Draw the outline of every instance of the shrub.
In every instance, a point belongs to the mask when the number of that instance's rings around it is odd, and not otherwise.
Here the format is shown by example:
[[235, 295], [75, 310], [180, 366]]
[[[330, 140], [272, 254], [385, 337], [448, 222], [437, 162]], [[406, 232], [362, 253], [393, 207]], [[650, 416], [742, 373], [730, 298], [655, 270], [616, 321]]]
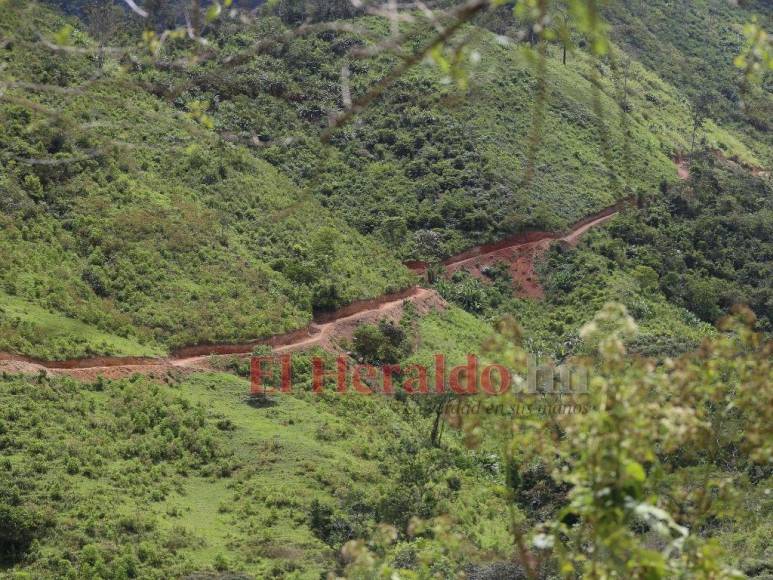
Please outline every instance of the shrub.
[[381, 320], [378, 325], [366, 324], [360, 326], [354, 331], [353, 342], [354, 351], [359, 359], [372, 364], [389, 364], [396, 363], [409, 353], [410, 346], [404, 329], [392, 322]]
[[40, 536], [44, 526], [38, 514], [27, 508], [0, 503], [0, 563], [13, 564], [22, 558], [29, 548], [33, 540]]

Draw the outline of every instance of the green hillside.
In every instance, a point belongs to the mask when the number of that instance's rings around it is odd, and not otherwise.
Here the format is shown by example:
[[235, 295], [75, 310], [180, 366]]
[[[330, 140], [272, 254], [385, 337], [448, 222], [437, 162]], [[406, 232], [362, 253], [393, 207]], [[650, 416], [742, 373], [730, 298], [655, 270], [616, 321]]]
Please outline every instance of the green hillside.
[[743, 26], [755, 19], [766, 30], [770, 29], [772, 13], [764, 1], [730, 3], [719, 0], [708, 0], [699, 2], [679, 1], [658, 1], [643, 3], [633, 0], [609, 3], [607, 10], [615, 39], [635, 58], [666, 81], [679, 88], [687, 99], [694, 103], [704, 100], [709, 104], [710, 115], [738, 129], [738, 134], [748, 146], [757, 149], [765, 166], [770, 166], [771, 160], [770, 119], [773, 112], [773, 101], [769, 89], [743, 85], [739, 80], [739, 72], [733, 63], [734, 57], [741, 51], [745, 41]]
[[[66, 22], [37, 7], [8, 2], [0, 20], [0, 31], [11, 39], [3, 52], [4, 74], [11, 87], [2, 102], [1, 172], [0, 287], [6, 293], [112, 334], [149, 344], [170, 347], [199, 342], [249, 339], [278, 333], [307, 324], [314, 309], [327, 309], [408, 286], [412, 279], [386, 249], [356, 233], [276, 170], [240, 146], [224, 143], [212, 132], [145, 91], [112, 62], [98, 69], [89, 57], [51, 52], [35, 41], [39, 31], [57, 32]], [[125, 349], [59, 342], [56, 348], [37, 344], [36, 351], [52, 357], [70, 357], [96, 350], [129, 355]], [[77, 30], [71, 35], [86, 47], [90, 40]], [[52, 90], [36, 89], [35, 85], [53, 85]]]
[[[84, 385], [64, 379], [6, 377], [0, 381], [0, 440], [4, 449], [0, 479], [0, 546], [7, 550], [6, 525], [18, 526], [12, 549], [29, 551], [29, 542], [36, 541], [25, 566], [12, 569], [35, 577], [169, 578], [206, 570], [243, 571], [257, 578], [316, 578], [330, 569], [342, 541], [375, 533], [377, 521], [404, 527], [411, 513], [428, 517], [452, 511], [460, 515], [457, 529], [476, 544], [480, 551], [470, 561], [486, 561], [507, 550], [504, 502], [496, 486], [499, 478], [488, 454], [469, 455], [453, 430], [445, 434], [443, 450], [428, 445], [432, 419], [416, 400], [387, 400], [382, 397], [315, 396], [310, 393], [310, 367], [307, 356], [294, 357], [294, 395], [275, 395], [268, 404], [246, 398], [249, 387], [247, 380], [223, 374], [204, 374], [184, 379], [172, 376], [160, 385], [139, 377]], [[426, 350], [416, 354], [418, 360], [442, 346], [437, 336], [453, 333], [457, 350], [474, 349], [492, 330], [457, 310], [421, 322]], [[448, 350], [449, 363], [461, 362], [463, 355]]]
[[[512, 562], [511, 525], [526, 526], [552, 518], [570, 497], [569, 486], [557, 483], [549, 470], [550, 458], [536, 459], [546, 427], [557, 425], [548, 417], [509, 419], [492, 414], [477, 417], [461, 431], [450, 415], [437, 447], [429, 440], [437, 406], [431, 397], [373, 395], [311, 394], [309, 356], [293, 357], [293, 393], [250, 399], [247, 380], [226, 374], [168, 375], [160, 383], [140, 377], [84, 384], [61, 378], [5, 376], [0, 380], [2, 470], [0, 492], [0, 576], [12, 578], [161, 578], [227, 574], [258, 578], [317, 578], [331, 571], [355, 578], [374, 577], [357, 571], [339, 550], [347, 541], [367, 537], [367, 549], [402, 574], [424, 578], [443, 577], [461, 569], [481, 575], [499, 570], [518, 578], [520, 568]], [[746, 457], [732, 459], [734, 430], [724, 431], [715, 455], [666, 458], [647, 485], [656, 487], [666, 503], [678, 502], [691, 480], [718, 477], [733, 484], [733, 490], [718, 489], [722, 516], [705, 531], [729, 553], [728, 561], [750, 572], [768, 566], [769, 500], [763, 491], [767, 480]], [[418, 320], [402, 320], [415, 349], [407, 362], [430, 364], [434, 352], [445, 352], [453, 365], [497, 334], [490, 327], [466, 312], [453, 309]], [[628, 380], [657, 381], [658, 388], [683, 379], [676, 366], [669, 376], [638, 378], [636, 366], [625, 371]], [[749, 373], [762, 370], [753, 352], [735, 351], [739, 366]], [[495, 342], [490, 345], [501, 363], [510, 360]], [[753, 429], [754, 414], [733, 418]], [[723, 361], [724, 377], [734, 376], [733, 366]], [[520, 440], [514, 440], [506, 425], [517, 425]], [[706, 359], [697, 358], [692, 373], [705, 368]], [[724, 380], [704, 370], [707, 383]], [[607, 370], [596, 369], [594, 381], [607, 377]], [[684, 518], [700, 517], [686, 505]], [[430, 529], [420, 527], [414, 517], [430, 522]], [[543, 577], [550, 577], [553, 564], [546, 564]], [[472, 403], [503, 404], [474, 398]], [[638, 428], [631, 418], [626, 431]], [[235, 365], [241, 375], [247, 367]]]
[[[538, 0], [353, 3], [348, 0], [0, 1], [0, 580], [57, 579], [315, 580], [333, 578], [408, 580], [771, 578], [773, 426], [773, 145], [770, 140], [771, 69], [752, 80], [732, 62], [744, 46], [744, 24], [772, 25], [768, 2], [713, 0]], [[249, 357], [170, 357], [155, 364], [46, 371], [24, 357], [57, 360], [105, 355], [164, 357], [180, 346], [251, 341], [306, 327], [315, 315], [418, 285], [413, 295], [314, 327], [313, 346], [292, 353], [292, 393], [251, 394]], [[376, 393], [312, 392], [313, 356], [332, 374], [338, 356], [359, 372], [391, 364], [394, 392], [379, 393], [380, 377], [363, 379]], [[555, 234], [495, 253], [498, 258], [449, 275], [441, 260], [477, 245], [536, 230]], [[436, 355], [446, 355], [446, 374], [470, 384], [469, 355], [489, 368], [487, 394], [434, 389]], [[562, 235], [570, 225], [625, 198], [631, 203], [571, 244]], [[407, 259], [428, 261], [426, 280], [402, 265]], [[563, 388], [567, 371], [587, 378], [586, 389]], [[773, 65], [770, 36], [762, 36], [757, 55]], [[348, 104], [371, 94], [369, 101], [336, 126]], [[428, 392], [414, 392], [424, 376], [418, 366], [428, 367]], [[599, 37], [609, 40], [607, 51], [592, 50]]]
[[[677, 90], [634, 61], [622, 70], [623, 55], [614, 47], [607, 60], [598, 64], [580, 49], [563, 66], [559, 48], [549, 46], [545, 68], [544, 120], [539, 143], [531, 140], [540, 65], [517, 44], [500, 42], [492, 33], [469, 26], [476, 56], [467, 68], [467, 90], [446, 82], [438, 67], [420, 65], [407, 73], [351, 125], [334, 131], [330, 144], [319, 143], [328, 112], [340, 107], [340, 89], [334, 81], [343, 63], [342, 47], [364, 42], [351, 33], [321, 32], [287, 40], [240, 66], [221, 65], [219, 61], [257, 39], [273, 37], [288, 26], [269, 15], [246, 27], [226, 21], [212, 24], [212, 46], [219, 56], [181, 72], [142, 66], [128, 72], [109, 54], [96, 61], [76, 50], [94, 46], [84, 29], [37, 7], [7, 1], [2, 30], [12, 38], [3, 55], [10, 87], [4, 103], [3, 172], [2, 288], [5, 293], [113, 335], [141, 342], [150, 351], [187, 344], [256, 338], [303, 326], [314, 312], [408, 286], [411, 278], [395, 259], [434, 259], [516, 231], [559, 228], [630, 194], [647, 195], [676, 179], [672, 156], [690, 148], [690, 108]], [[17, 339], [6, 339], [7, 348], [57, 359], [91, 353], [129, 354], [130, 350], [85, 343], [81, 337], [29, 346], [27, 326], [8, 320]], [[708, 120], [702, 133], [703, 143], [753, 167], [766, 158], [766, 146]], [[352, 64], [352, 94], [364, 92], [393, 62], [386, 57]], [[76, 51], [53, 51], [35, 42], [38, 31], [65, 35]], [[352, 23], [374, 33], [386, 32], [379, 19], [354, 19]], [[166, 47], [169, 58], [186, 54], [182, 43]], [[408, 35], [419, 43], [424, 34], [418, 30]]]
[[[217, 130], [230, 138], [257, 141], [256, 153], [286, 173], [358, 230], [385, 242], [405, 258], [430, 258], [459, 252], [475, 241], [490, 240], [528, 228], [558, 229], [629, 194], [654, 191], [661, 182], [675, 180], [674, 155], [689, 149], [691, 134], [690, 108], [677, 90], [634, 61], [622, 72], [622, 54], [614, 49], [610, 59], [597, 65], [581, 50], [563, 66], [559, 49], [548, 49], [545, 78], [547, 90], [541, 138], [534, 148], [530, 133], [537, 108], [538, 62], [517, 43], [503, 43], [491, 33], [471, 26], [465, 33], [476, 40], [468, 52], [466, 90], [450, 82], [438, 67], [421, 65], [409, 71], [360, 115], [353, 125], [333, 131], [330, 146], [321, 147], [318, 137], [326, 129], [328, 112], [341, 108], [340, 69], [347, 60], [344, 47], [369, 45], [369, 41], [350, 33], [321, 32], [281, 41], [239, 67], [215, 60], [192, 68], [193, 81], [165, 71], [153, 71], [142, 77], [173, 93], [180, 108], [190, 101], [207, 102]], [[285, 25], [266, 17], [248, 31], [226, 22], [212, 32], [223, 59], [258, 39], [275, 39]], [[352, 95], [363, 94], [395, 64], [392, 59], [380, 57], [350, 64]], [[707, 136], [712, 145], [753, 164], [760, 163], [755, 153], [734, 134], [713, 124]], [[384, 35], [387, 25], [375, 19], [355, 19], [348, 25]], [[427, 34], [419, 29], [409, 38], [419, 44]]]

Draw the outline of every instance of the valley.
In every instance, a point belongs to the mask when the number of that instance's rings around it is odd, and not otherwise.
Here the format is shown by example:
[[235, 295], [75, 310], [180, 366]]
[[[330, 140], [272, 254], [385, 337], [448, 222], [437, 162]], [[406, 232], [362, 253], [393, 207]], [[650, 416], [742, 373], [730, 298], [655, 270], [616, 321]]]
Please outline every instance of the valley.
[[[769, 0], [424, 0], [0, 0], [0, 580], [442, 580], [769, 579], [773, 573], [773, 183], [773, 13]], [[260, 391], [251, 360], [286, 355], [258, 372], [268, 386], [291, 382], [287, 392]], [[350, 369], [350, 389], [331, 388]]]

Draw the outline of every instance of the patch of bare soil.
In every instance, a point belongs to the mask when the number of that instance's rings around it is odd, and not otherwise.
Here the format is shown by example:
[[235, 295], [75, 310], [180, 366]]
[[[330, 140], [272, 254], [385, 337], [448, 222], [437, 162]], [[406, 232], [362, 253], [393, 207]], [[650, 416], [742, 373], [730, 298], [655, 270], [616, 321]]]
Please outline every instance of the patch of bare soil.
[[46, 368], [40, 365], [22, 360], [11, 359], [11, 355], [7, 355], [9, 358], [5, 360], [0, 360], [0, 373], [17, 374], [21, 373], [24, 374], [37, 374]]
[[[283, 354], [301, 351], [316, 347], [332, 352], [340, 351], [342, 342], [352, 339], [355, 329], [362, 324], [375, 324], [382, 320], [397, 322], [402, 318], [406, 303], [412, 303], [417, 313], [423, 315], [446, 308], [447, 304], [435, 290], [416, 287], [408, 297], [380, 303], [374, 307], [323, 323], [309, 325], [305, 335], [289, 343], [273, 347], [273, 353]], [[170, 359], [170, 364], [175, 367], [206, 371], [211, 369], [211, 359], [236, 356], [241, 358], [250, 356], [252, 349], [240, 353], [204, 355], [179, 359]]]
[[677, 169], [677, 175], [679, 179], [683, 180], [687, 180], [690, 178], [689, 161], [685, 157], [677, 156], [673, 159]]
[[544, 297], [544, 291], [539, 283], [537, 274], [535, 270], [535, 262], [538, 256], [544, 253], [549, 247], [554, 239], [545, 239], [534, 242], [530, 242], [511, 247], [493, 251], [450, 264], [446, 268], [447, 274], [450, 275], [457, 271], [464, 270], [481, 279], [487, 280], [485, 271], [499, 262], [507, 263], [511, 277], [520, 296], [538, 299]]
[[53, 374], [67, 376], [83, 382], [92, 382], [101, 377], [111, 380], [125, 378], [138, 374], [161, 381], [175, 381], [198, 370], [192, 367], [179, 367], [165, 360], [156, 364], [97, 367], [76, 369], [56, 369], [49, 371]]
[[[402, 317], [406, 303], [411, 302], [420, 316], [448, 306], [436, 291], [416, 286], [403, 291], [373, 299], [355, 302], [336, 311], [317, 315], [314, 322], [307, 327], [266, 339], [243, 343], [212, 345], [197, 345], [176, 350], [169, 358], [159, 359], [120, 357], [97, 357], [55, 362], [37, 360], [26, 357], [0, 353], [0, 372], [34, 374], [44, 371], [56, 375], [66, 375], [85, 382], [95, 381], [99, 376], [108, 379], [118, 379], [140, 374], [162, 381], [176, 379], [191, 373], [212, 370], [211, 357], [249, 356], [255, 346], [261, 344], [271, 346], [276, 353], [287, 353], [306, 349], [316, 346], [329, 351], [339, 351], [343, 341], [351, 339], [357, 326], [366, 323], [376, 323], [382, 319], [397, 321]], [[551, 244], [556, 241], [574, 245], [586, 231], [613, 218], [623, 206], [622, 202], [579, 222], [565, 235], [536, 232], [518, 235], [495, 243], [475, 247], [445, 261], [444, 266], [448, 275], [462, 269], [485, 279], [485, 269], [500, 261], [507, 263], [513, 280], [518, 284], [520, 295], [540, 299], [544, 294], [534, 268], [537, 258], [548, 250]], [[412, 262], [406, 265], [418, 274], [426, 273], [427, 265], [422, 262]]]
[[448, 276], [459, 270], [465, 270], [476, 277], [486, 280], [485, 270], [502, 261], [508, 265], [510, 275], [518, 290], [518, 294], [523, 297], [538, 299], [544, 297], [544, 291], [539, 282], [535, 267], [537, 259], [546, 252], [554, 242], [564, 243], [573, 246], [577, 244], [581, 236], [589, 230], [613, 218], [619, 213], [619, 209], [607, 210], [580, 222], [564, 236], [545, 233], [531, 234], [537, 239], [523, 242], [514, 240], [512, 245], [501, 247], [497, 244], [490, 246], [481, 246], [479, 254], [468, 258], [469, 251], [462, 255], [461, 259], [451, 259], [445, 262], [446, 271]]

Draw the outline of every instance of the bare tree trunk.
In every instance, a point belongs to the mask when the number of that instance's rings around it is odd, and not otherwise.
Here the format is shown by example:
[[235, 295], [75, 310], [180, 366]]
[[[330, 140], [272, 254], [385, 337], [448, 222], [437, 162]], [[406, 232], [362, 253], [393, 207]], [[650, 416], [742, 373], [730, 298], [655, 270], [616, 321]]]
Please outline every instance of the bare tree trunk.
[[436, 447], [438, 447], [440, 442], [440, 434], [441, 420], [446, 404], [446, 400], [442, 399], [436, 408], [435, 413], [435, 417], [432, 430], [431, 437], [431, 444]]
[[191, 5], [191, 22], [194, 35], [197, 39], [201, 33], [201, 24], [200, 20], [201, 16], [201, 11], [200, 0], [192, 0]]
[[623, 95], [625, 110], [626, 114], [628, 111], [628, 94], [627, 87], [628, 77], [630, 65], [630, 60], [627, 60], [625, 64], [624, 72]]

